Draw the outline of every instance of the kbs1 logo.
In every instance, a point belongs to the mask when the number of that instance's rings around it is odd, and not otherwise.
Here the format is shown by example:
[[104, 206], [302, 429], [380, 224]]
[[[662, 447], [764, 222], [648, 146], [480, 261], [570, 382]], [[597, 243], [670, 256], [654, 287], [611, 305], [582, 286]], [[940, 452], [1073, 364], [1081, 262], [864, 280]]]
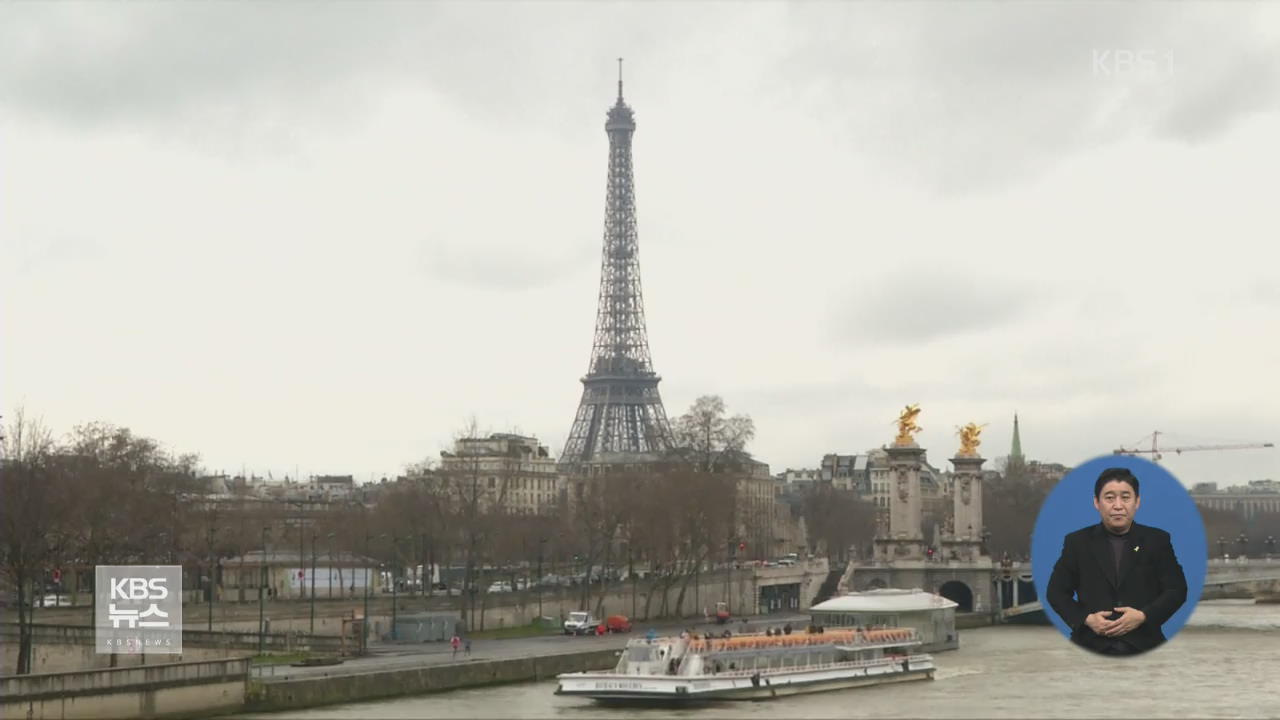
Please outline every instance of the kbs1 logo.
[[1094, 76], [1105, 77], [1127, 77], [1141, 79], [1153, 79], [1172, 76], [1175, 70], [1172, 52], [1160, 52], [1143, 49], [1094, 49], [1092, 55], [1092, 68]]
[[181, 584], [182, 568], [178, 566], [96, 566], [97, 596], [97, 626], [95, 631], [97, 652], [180, 654], [182, 650], [182, 621]]

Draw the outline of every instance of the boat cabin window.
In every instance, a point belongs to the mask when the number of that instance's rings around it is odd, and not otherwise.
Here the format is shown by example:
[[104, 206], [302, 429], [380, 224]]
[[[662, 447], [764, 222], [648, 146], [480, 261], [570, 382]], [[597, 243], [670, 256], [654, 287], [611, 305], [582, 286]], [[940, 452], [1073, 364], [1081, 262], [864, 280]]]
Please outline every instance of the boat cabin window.
[[639, 645], [626, 648], [625, 657], [629, 663], [640, 662], [648, 662], [657, 659], [656, 647], [646, 645]]

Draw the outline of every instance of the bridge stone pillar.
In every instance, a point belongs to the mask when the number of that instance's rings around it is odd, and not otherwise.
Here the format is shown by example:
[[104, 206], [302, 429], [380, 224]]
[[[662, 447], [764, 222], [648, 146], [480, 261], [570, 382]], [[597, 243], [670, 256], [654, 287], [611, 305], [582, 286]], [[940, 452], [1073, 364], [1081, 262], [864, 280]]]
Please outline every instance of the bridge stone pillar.
[[882, 562], [924, 560], [926, 556], [922, 525], [922, 502], [919, 473], [926, 451], [912, 442], [904, 445], [895, 444], [885, 448], [889, 458], [890, 500], [889, 524], [886, 534], [875, 539], [876, 559]]
[[983, 495], [981, 467], [985, 459], [975, 455], [954, 457], [950, 461], [954, 465], [953, 510], [952, 518], [942, 544], [943, 559], [965, 562], [977, 562], [981, 557], [981, 535], [983, 527], [982, 502]]

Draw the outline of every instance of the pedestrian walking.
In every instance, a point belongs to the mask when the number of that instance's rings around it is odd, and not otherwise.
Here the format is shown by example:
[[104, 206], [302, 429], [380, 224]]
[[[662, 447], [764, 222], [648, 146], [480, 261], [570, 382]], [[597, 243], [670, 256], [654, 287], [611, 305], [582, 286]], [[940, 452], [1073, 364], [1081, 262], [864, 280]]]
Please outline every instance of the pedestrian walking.
[[456, 634], [450, 639], [450, 644], [452, 648], [452, 656], [455, 660], [461, 644], [461, 640]]
[[465, 657], [471, 657], [472, 640], [468, 637], [465, 641]]

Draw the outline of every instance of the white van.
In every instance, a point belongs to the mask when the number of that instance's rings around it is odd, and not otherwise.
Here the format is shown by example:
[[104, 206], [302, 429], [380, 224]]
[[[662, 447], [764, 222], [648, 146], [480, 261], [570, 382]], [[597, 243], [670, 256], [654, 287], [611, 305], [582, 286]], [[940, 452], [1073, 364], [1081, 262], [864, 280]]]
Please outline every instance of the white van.
[[569, 617], [563, 624], [564, 635], [579, 635], [593, 633], [600, 623], [592, 617], [590, 613], [585, 611], [574, 611], [569, 613]]

